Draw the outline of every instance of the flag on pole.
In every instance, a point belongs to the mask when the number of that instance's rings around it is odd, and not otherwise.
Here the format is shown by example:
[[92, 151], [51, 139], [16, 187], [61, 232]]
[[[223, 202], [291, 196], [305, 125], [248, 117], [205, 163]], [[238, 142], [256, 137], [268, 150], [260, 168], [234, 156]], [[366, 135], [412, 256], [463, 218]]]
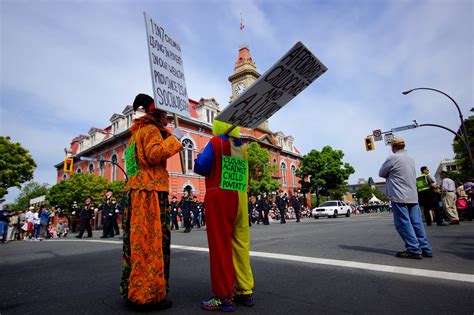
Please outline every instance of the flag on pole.
[[245, 29], [244, 28], [243, 20], [242, 15], [241, 13], [240, 29], [241, 30]]

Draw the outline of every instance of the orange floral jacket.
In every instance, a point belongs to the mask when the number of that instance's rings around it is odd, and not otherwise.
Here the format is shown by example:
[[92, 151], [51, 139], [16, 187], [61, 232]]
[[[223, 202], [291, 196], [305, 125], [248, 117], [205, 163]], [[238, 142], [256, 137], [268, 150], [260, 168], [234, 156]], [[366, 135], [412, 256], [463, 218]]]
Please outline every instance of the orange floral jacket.
[[182, 145], [176, 137], [172, 136], [166, 128], [156, 126], [152, 117], [147, 115], [134, 120], [134, 124], [131, 128], [131, 137], [129, 141], [129, 145], [136, 143], [136, 152], [135, 157], [138, 167], [138, 174], [130, 177], [125, 187], [125, 191], [136, 190], [163, 191], [169, 191], [169, 175], [166, 168], [167, 164], [167, 159], [182, 150]]

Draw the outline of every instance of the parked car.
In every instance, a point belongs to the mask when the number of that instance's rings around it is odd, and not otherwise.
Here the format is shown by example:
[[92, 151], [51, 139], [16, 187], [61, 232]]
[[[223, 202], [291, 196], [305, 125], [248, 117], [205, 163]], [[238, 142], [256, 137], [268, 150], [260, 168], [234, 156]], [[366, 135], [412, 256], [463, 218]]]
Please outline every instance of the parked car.
[[312, 210], [312, 215], [316, 220], [320, 217], [326, 217], [324, 216], [330, 217], [337, 218], [338, 215], [344, 215], [348, 218], [351, 214], [351, 209], [350, 205], [343, 201], [339, 201], [333, 200], [335, 201], [327, 201]]

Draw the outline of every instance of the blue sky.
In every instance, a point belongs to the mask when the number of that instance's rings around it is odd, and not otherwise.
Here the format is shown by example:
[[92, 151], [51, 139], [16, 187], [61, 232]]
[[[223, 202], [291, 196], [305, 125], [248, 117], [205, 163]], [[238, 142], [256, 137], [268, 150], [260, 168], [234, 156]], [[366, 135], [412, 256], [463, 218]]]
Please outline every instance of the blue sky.
[[[294, 136], [296, 144], [303, 153], [329, 145], [345, 152], [344, 161], [354, 166], [357, 172], [348, 179], [350, 183], [371, 176], [378, 182], [378, 169], [390, 151], [382, 142], [376, 142], [376, 151], [366, 152], [362, 139], [376, 129], [386, 130], [413, 122], [440, 124], [456, 130], [459, 125], [459, 117], [453, 104], [443, 95], [428, 91], [418, 91], [405, 96], [400, 92], [414, 87], [430, 87], [443, 90], [456, 100], [467, 118], [474, 98], [474, 2], [470, 0], [393, 1], [282, 1], [213, 1], [209, 0], [187, 1], [91, 1], [1, 0], [0, 5], [1, 22], [0, 132], [29, 149], [38, 165], [34, 180], [54, 184], [56, 179], [54, 165], [64, 158], [63, 150], [77, 134], [88, 132], [90, 127], [105, 127], [113, 113], [122, 111], [139, 92], [152, 93], [143, 11], [156, 19], [181, 44], [188, 96], [196, 100], [213, 97], [223, 106], [227, 105], [231, 91], [227, 77], [232, 74], [240, 43], [247, 42], [260, 74], [264, 72], [298, 41], [302, 41], [328, 68], [327, 72], [269, 120], [272, 130]], [[417, 166], [426, 165], [434, 171], [442, 159], [453, 157], [452, 135], [440, 129], [425, 127], [398, 133], [406, 139], [408, 152], [416, 159]], [[12, 189], [6, 200], [11, 202], [19, 191]], [[241, 12], [245, 27], [242, 33], [239, 28]]]

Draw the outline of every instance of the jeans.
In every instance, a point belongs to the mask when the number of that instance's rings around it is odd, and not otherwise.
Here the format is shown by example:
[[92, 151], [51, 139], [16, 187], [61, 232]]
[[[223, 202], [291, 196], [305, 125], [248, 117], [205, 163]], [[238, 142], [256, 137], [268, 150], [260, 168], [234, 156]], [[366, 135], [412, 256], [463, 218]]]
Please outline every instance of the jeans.
[[0, 236], [3, 243], [7, 242], [8, 226], [8, 222], [4, 221], [0, 221]]
[[39, 238], [40, 238], [41, 229], [41, 225], [39, 224], [34, 224], [34, 238], [38, 239]]
[[393, 215], [395, 227], [405, 244], [407, 250], [413, 253], [420, 254], [423, 252], [431, 253], [432, 249], [428, 241], [421, 216], [421, 211], [418, 204], [408, 204], [392, 202]]

